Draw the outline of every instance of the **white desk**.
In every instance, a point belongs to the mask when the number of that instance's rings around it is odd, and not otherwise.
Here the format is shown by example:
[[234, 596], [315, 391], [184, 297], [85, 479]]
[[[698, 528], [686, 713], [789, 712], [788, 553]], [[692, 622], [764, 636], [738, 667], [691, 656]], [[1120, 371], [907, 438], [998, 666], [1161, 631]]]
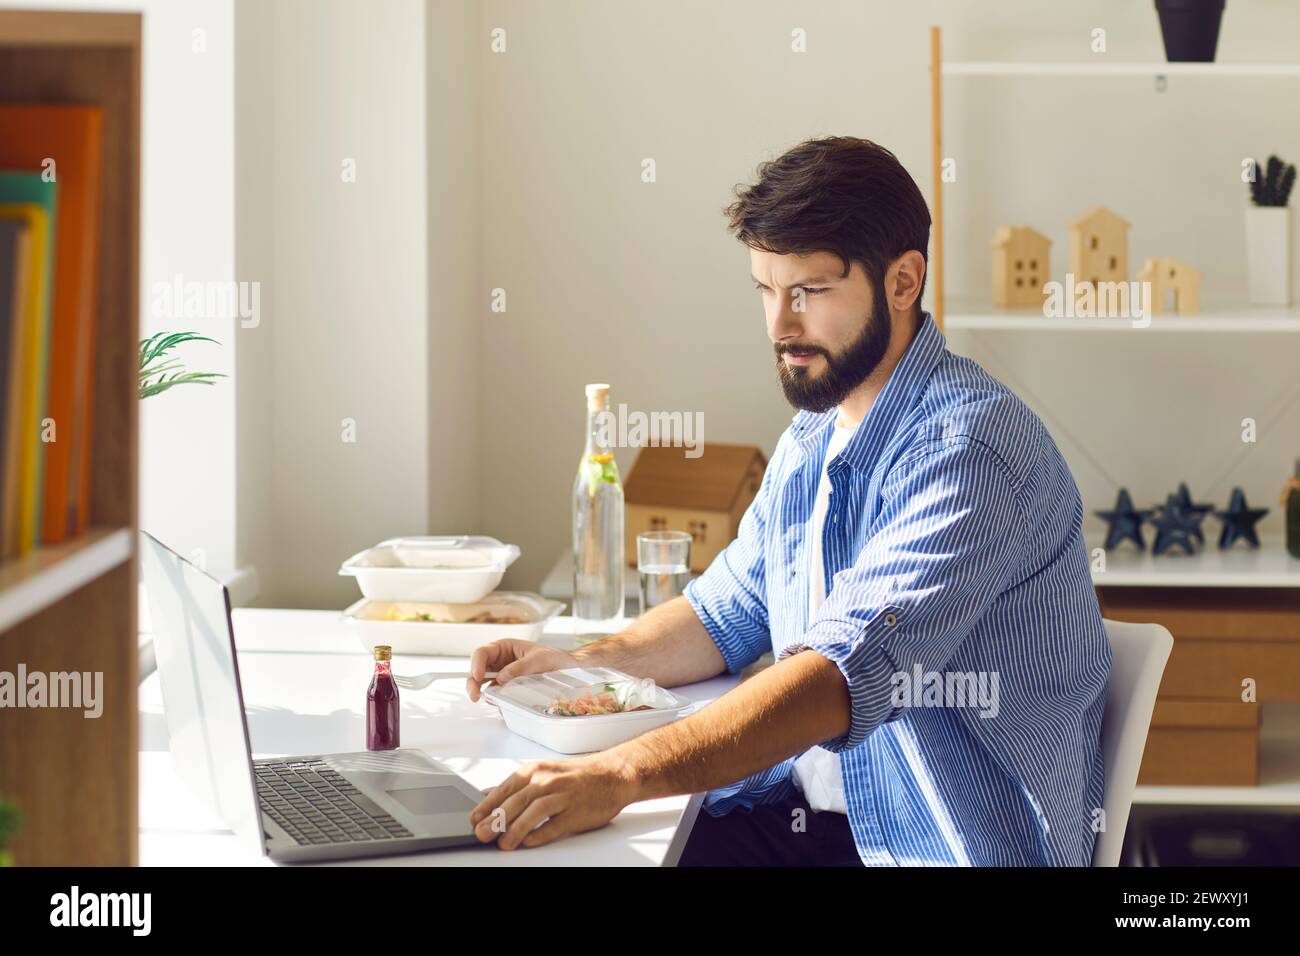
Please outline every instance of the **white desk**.
[[[234, 618], [237, 652], [254, 757], [290, 756], [364, 750], [364, 703], [374, 663], [335, 611], [235, 609]], [[200, 807], [173, 769], [156, 672], [140, 685], [140, 865], [275, 865], [245, 846], [213, 814]], [[702, 794], [632, 804], [605, 828], [561, 839], [543, 847], [502, 851], [492, 845], [328, 864], [548, 866], [563, 865], [674, 865], [702, 802]], [[482, 791], [496, 785], [524, 761], [560, 756], [507, 730], [495, 706], [467, 699], [463, 682], [452, 680], [402, 694], [401, 743], [445, 762]], [[400, 673], [467, 669], [467, 659], [396, 656], [393, 669]], [[725, 675], [678, 689], [683, 697], [700, 702], [710, 701], [735, 685], [737, 677]], [[545, 643], [571, 647], [571, 618], [555, 618], [547, 628]]]

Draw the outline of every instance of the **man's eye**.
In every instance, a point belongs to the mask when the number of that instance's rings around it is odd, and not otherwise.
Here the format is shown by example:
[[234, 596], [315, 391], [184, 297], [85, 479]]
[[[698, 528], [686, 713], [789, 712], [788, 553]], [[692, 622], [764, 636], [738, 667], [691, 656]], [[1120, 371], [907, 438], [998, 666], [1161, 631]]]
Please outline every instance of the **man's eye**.
[[827, 287], [820, 287], [816, 288], [808, 287], [801, 287], [803, 291], [806, 295], [816, 295], [821, 293], [827, 291]]
[[759, 283], [755, 283], [755, 288], [761, 291], [767, 291], [767, 287], [766, 287]]

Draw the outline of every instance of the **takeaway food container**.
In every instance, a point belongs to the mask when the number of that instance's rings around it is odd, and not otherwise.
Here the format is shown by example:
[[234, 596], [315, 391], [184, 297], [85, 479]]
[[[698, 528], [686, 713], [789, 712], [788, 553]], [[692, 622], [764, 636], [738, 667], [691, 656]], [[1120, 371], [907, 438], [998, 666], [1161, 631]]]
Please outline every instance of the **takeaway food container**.
[[352, 556], [341, 565], [339, 575], [355, 577], [363, 595], [370, 600], [470, 603], [481, 600], [498, 586], [506, 570], [520, 555], [520, 549], [491, 537], [462, 535], [458, 536], [424, 536], [392, 538]]
[[393, 654], [448, 656], [468, 656], [479, 646], [503, 638], [537, 641], [541, 635], [546, 623], [564, 608], [563, 603], [546, 599], [534, 593], [497, 591], [487, 595], [478, 601], [466, 603], [374, 600], [365, 597], [343, 611], [344, 620], [355, 630], [362, 645], [369, 649], [382, 644], [391, 645]]
[[[693, 703], [645, 679], [640, 679], [611, 668], [592, 667], [566, 669], [515, 678], [504, 685], [490, 684], [483, 689], [483, 698], [498, 707], [508, 728], [518, 734], [560, 753], [577, 754], [603, 750], [684, 716], [694, 708]], [[559, 701], [570, 701], [606, 689], [619, 700], [634, 706], [645, 705], [648, 709], [578, 716], [549, 715], [546, 710]]]

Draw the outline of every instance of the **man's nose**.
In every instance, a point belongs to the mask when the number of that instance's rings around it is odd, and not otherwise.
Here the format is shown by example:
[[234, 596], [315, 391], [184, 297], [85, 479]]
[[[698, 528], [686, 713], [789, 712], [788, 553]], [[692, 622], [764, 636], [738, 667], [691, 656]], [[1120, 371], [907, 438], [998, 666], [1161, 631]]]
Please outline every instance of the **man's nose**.
[[802, 323], [800, 314], [794, 310], [794, 297], [783, 292], [772, 297], [774, 301], [769, 305], [767, 320], [769, 338], [775, 344], [784, 339], [797, 337], [802, 332]]

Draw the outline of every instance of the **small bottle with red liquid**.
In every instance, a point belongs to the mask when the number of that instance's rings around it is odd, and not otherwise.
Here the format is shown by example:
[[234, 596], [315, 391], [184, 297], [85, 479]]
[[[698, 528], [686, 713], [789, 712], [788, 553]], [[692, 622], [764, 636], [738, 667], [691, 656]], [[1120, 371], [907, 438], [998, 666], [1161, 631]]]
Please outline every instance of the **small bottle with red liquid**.
[[391, 645], [376, 645], [373, 650], [375, 669], [367, 694], [367, 749], [380, 751], [398, 749], [400, 745], [400, 705], [398, 689], [391, 671]]

